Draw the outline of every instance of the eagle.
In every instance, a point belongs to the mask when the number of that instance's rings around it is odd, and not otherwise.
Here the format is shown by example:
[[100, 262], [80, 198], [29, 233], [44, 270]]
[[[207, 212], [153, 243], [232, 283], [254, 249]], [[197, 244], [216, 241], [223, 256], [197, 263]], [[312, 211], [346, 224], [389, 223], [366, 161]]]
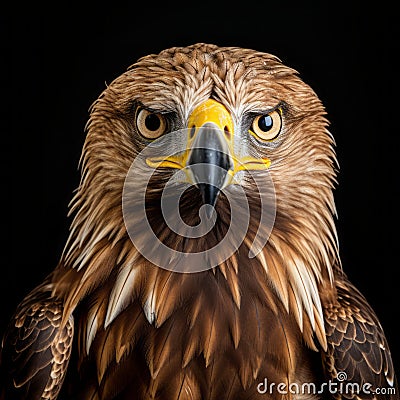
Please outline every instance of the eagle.
[[334, 198], [338, 168], [327, 112], [314, 90], [301, 79], [299, 73], [272, 54], [250, 49], [199, 43], [184, 47], [174, 47], [141, 58], [107, 86], [91, 107], [80, 163], [81, 179], [70, 205], [71, 225], [67, 242], [56, 268], [21, 301], [2, 338], [0, 399], [70, 399], [101, 400], [122, 399], [209, 400], [274, 399], [398, 399], [396, 378], [388, 343], [378, 317], [359, 290], [348, 279], [340, 261]]

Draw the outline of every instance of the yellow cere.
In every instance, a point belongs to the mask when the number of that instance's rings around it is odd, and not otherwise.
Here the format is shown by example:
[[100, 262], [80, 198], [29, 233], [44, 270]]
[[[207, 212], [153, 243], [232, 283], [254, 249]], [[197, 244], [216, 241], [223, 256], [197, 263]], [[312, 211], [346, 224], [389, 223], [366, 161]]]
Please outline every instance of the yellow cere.
[[[195, 134], [199, 128], [208, 122], [212, 122], [223, 131], [229, 132], [230, 136], [230, 144], [233, 140], [234, 125], [230, 114], [224, 105], [212, 99], [208, 99], [208, 100], [202, 103], [197, 107], [193, 111], [189, 118], [188, 123], [188, 127], [190, 131], [193, 127], [196, 129]], [[193, 139], [195, 135], [194, 133]]]

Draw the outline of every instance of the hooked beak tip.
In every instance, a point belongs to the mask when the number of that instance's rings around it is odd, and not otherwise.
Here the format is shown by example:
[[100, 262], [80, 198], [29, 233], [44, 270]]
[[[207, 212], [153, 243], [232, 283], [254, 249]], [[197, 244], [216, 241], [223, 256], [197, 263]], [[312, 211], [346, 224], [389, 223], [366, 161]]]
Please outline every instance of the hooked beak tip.
[[208, 183], [200, 183], [196, 185], [198, 188], [202, 197], [203, 201], [204, 204], [207, 205], [206, 209], [206, 213], [207, 217], [210, 217], [212, 213], [213, 208], [215, 207], [216, 201], [220, 191], [220, 188]]

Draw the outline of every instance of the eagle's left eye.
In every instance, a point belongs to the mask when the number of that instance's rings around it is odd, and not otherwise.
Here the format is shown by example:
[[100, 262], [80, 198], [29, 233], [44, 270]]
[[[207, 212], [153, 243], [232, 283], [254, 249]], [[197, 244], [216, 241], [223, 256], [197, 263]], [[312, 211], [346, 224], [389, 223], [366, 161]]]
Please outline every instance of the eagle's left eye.
[[161, 114], [152, 112], [146, 109], [142, 108], [137, 111], [136, 118], [136, 124], [140, 134], [146, 138], [152, 140], [157, 138], [161, 136], [167, 129], [167, 122], [165, 117]]
[[255, 118], [252, 124], [250, 132], [254, 137], [255, 135], [257, 139], [261, 139], [263, 141], [271, 141], [277, 138], [281, 132], [282, 126], [282, 119], [280, 110], [278, 109], [264, 115], [260, 115]]

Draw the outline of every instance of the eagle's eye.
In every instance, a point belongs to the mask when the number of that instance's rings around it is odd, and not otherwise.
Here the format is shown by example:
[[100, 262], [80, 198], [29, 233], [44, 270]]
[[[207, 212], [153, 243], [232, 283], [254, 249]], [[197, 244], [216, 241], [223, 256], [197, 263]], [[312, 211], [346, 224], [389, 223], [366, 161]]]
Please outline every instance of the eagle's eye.
[[260, 115], [255, 118], [252, 124], [250, 132], [254, 136], [258, 139], [264, 141], [271, 141], [277, 138], [281, 132], [282, 124], [282, 119], [280, 110], [278, 109], [264, 115]]
[[136, 117], [136, 125], [139, 133], [147, 139], [153, 140], [161, 136], [166, 131], [167, 127], [167, 122], [165, 117], [161, 114], [153, 112], [143, 108], [137, 110]]

